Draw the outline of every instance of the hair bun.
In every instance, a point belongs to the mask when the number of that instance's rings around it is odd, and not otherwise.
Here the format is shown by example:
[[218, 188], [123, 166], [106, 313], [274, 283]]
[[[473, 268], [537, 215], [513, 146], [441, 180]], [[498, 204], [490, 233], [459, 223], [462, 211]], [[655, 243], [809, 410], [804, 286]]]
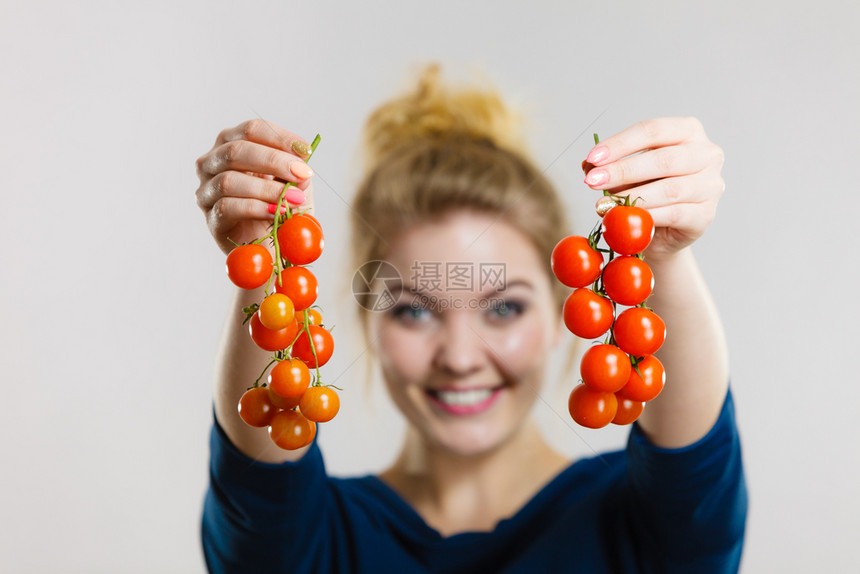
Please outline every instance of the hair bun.
[[365, 171], [370, 172], [389, 153], [416, 140], [435, 139], [485, 141], [524, 155], [520, 131], [521, 119], [503, 103], [494, 88], [458, 87], [446, 86], [440, 79], [440, 65], [432, 62], [423, 69], [418, 79], [417, 87], [412, 92], [384, 103], [371, 114], [366, 123], [364, 133]]

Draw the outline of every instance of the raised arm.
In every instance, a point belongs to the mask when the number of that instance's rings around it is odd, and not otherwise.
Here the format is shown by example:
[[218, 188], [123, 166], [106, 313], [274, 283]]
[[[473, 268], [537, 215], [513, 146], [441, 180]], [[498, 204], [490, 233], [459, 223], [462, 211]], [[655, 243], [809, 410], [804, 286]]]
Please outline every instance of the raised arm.
[[[309, 149], [308, 143], [298, 136], [262, 119], [254, 119], [223, 131], [218, 136], [212, 149], [197, 160], [197, 172], [200, 182], [196, 195], [198, 204], [203, 211], [211, 234], [225, 255], [233, 249], [233, 242], [240, 244], [266, 235], [273, 219], [269, 206], [278, 201], [286, 180], [298, 185], [287, 192], [286, 199], [293, 205], [301, 205], [303, 210], [312, 207], [311, 173], [304, 159], [302, 143]], [[242, 325], [243, 307], [263, 299], [262, 289], [247, 291], [236, 288], [227, 316], [216, 361], [214, 404], [218, 421], [234, 445], [247, 456], [266, 462], [278, 462], [300, 459], [307, 448], [291, 451], [281, 450], [270, 441], [264, 429], [248, 427], [238, 416], [237, 405], [244, 391], [254, 382], [268, 362], [271, 354], [258, 348], [249, 337], [247, 326]]]
[[717, 418], [727, 391], [728, 363], [725, 339], [718, 313], [689, 246], [707, 229], [713, 219], [717, 203], [724, 189], [721, 173], [723, 151], [708, 139], [700, 122], [694, 118], [678, 118], [662, 118], [641, 122], [603, 141], [592, 149], [584, 165], [587, 186], [640, 198], [639, 204], [650, 212], [657, 228], [654, 239], [644, 255], [655, 275], [655, 288], [647, 304], [665, 320], [668, 333], [666, 342], [657, 354], [666, 369], [666, 385], [661, 395], [648, 404], [638, 422], [650, 440], [658, 446], [673, 448], [691, 444], [706, 434]]

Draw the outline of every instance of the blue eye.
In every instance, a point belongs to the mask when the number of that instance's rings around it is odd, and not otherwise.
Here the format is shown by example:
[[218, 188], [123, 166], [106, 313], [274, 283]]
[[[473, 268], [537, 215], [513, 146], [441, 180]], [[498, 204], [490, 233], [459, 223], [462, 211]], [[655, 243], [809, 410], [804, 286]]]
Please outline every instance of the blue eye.
[[517, 301], [505, 301], [500, 304], [494, 305], [491, 311], [493, 317], [500, 319], [513, 319], [523, 314], [527, 306]]
[[397, 306], [392, 311], [392, 315], [396, 318], [408, 322], [418, 322], [427, 318], [430, 314], [429, 310], [419, 305], [411, 304], [402, 304]]

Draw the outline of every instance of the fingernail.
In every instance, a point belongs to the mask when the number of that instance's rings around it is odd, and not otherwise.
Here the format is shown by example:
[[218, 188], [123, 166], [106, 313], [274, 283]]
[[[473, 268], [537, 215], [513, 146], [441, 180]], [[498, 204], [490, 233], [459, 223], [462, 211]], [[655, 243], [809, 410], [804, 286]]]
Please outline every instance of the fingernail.
[[607, 147], [603, 146], [598, 146], [591, 150], [591, 151], [585, 160], [595, 165], [596, 165], [605, 160], [609, 157], [609, 151]]
[[312, 150], [310, 145], [302, 141], [297, 140], [292, 142], [291, 147], [292, 151], [297, 155], [302, 156], [309, 156]]
[[312, 170], [305, 162], [301, 161], [294, 161], [290, 164], [289, 168], [292, 174], [299, 178], [304, 179], [310, 178], [313, 174]]
[[288, 202], [292, 204], [297, 205], [303, 204], [306, 200], [306, 195], [300, 190], [293, 188], [287, 190], [285, 197]]
[[[286, 194], [285, 197], [288, 203], [295, 205], [299, 205], [305, 202], [306, 198], [305, 194], [298, 190], [293, 189], [289, 189]], [[278, 205], [274, 203], [268, 203], [267, 209], [270, 214], [275, 214]], [[287, 205], [282, 205], [280, 213], [285, 214], [287, 209]]]
[[585, 183], [591, 186], [599, 186], [607, 183], [609, 179], [609, 175], [607, 171], [603, 169], [592, 169], [588, 174], [585, 179]]
[[613, 198], [608, 196], [603, 196], [597, 201], [595, 206], [597, 214], [602, 217], [611, 209], [617, 205]]

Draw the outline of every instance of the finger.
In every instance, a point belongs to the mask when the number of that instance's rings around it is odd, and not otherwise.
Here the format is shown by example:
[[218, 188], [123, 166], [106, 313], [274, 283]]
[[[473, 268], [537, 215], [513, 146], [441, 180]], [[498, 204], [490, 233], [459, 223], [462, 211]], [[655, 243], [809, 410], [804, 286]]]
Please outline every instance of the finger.
[[[294, 184], [294, 187], [299, 189], [305, 191], [310, 184], [311, 186], [312, 179], [306, 179]], [[286, 183], [286, 181], [279, 178], [275, 178], [274, 176], [268, 175], [267, 178], [273, 179], [278, 182], [282, 185]]]
[[724, 191], [725, 185], [723, 179], [718, 176], [710, 176], [703, 174], [698, 174], [691, 176], [665, 178], [632, 188], [631, 199], [638, 199], [642, 207], [649, 209], [677, 204], [698, 203], [712, 201], [717, 202]]
[[703, 143], [691, 143], [661, 148], [635, 155], [589, 170], [584, 183], [595, 189], [613, 189], [619, 187], [662, 178], [688, 175], [697, 173], [708, 167], [711, 156], [710, 152], [715, 146]]
[[[305, 198], [303, 202], [296, 204], [290, 206], [294, 214], [295, 213], [302, 212], [303, 213], [307, 212], [313, 215], [314, 211], [313, 182], [311, 182], [303, 192]], [[276, 209], [276, 203], [272, 203], [268, 205], [270, 213], [274, 213]], [[282, 208], [282, 213], [284, 212]]]
[[231, 170], [272, 175], [278, 178], [296, 183], [310, 178], [314, 174], [306, 162], [292, 154], [267, 146], [244, 140], [235, 140], [223, 144], [215, 148], [198, 160], [198, 167], [205, 174], [212, 175]]
[[[262, 177], [253, 176], [246, 173], [235, 171], [226, 171], [218, 174], [200, 187], [197, 193], [197, 203], [203, 209], [211, 208], [219, 199], [226, 197], [249, 198], [258, 199], [268, 203], [273, 203], [278, 201], [284, 189], [285, 183]], [[296, 205], [303, 203], [306, 199], [306, 194], [292, 186], [285, 191], [285, 198], [287, 202]]]
[[597, 144], [588, 154], [587, 161], [596, 166], [605, 165], [640, 151], [673, 145], [698, 137], [704, 136], [704, 129], [698, 119], [691, 117], [668, 117], [653, 119], [639, 122], [617, 134], [610, 137]]
[[226, 230], [233, 228], [239, 221], [256, 220], [263, 220], [272, 221], [273, 215], [268, 212], [267, 203], [261, 200], [246, 198], [225, 197], [218, 200], [206, 214], [207, 222], [211, 230], [221, 229]]
[[248, 175], [265, 179], [273, 180], [275, 179], [273, 175], [267, 174], [263, 174], [251, 172], [244, 172]]
[[[612, 191], [612, 196], [617, 196], [624, 197], [629, 195], [633, 199], [638, 200], [642, 197], [639, 191], [643, 186], [643, 184], [638, 184], [636, 185], [626, 185]], [[601, 195], [597, 200], [596, 205], [602, 204], [604, 196]], [[636, 190], [635, 192], [627, 193], [632, 189]], [[612, 205], [618, 205], [618, 202], [613, 202]], [[603, 215], [601, 212], [601, 218]]]
[[242, 123], [235, 127], [223, 130], [218, 136], [214, 148], [231, 141], [244, 140], [275, 148], [292, 153], [299, 157], [306, 158], [310, 147], [308, 142], [294, 133], [284, 129], [277, 125], [261, 118], [256, 118]]
[[701, 235], [714, 219], [716, 212], [716, 202], [710, 201], [696, 203], [677, 203], [648, 209], [654, 221], [655, 227], [670, 229], [691, 239], [695, 239]]
[[306, 198], [304, 202], [297, 206], [296, 205], [296, 210], [300, 212], [306, 212], [314, 216], [314, 190], [313, 183], [312, 180], [304, 192]]
[[272, 215], [269, 211], [268, 204], [264, 201], [242, 197], [223, 197], [217, 201], [205, 215], [211, 229], [229, 229], [241, 221], [254, 220], [261, 220], [272, 221]]

